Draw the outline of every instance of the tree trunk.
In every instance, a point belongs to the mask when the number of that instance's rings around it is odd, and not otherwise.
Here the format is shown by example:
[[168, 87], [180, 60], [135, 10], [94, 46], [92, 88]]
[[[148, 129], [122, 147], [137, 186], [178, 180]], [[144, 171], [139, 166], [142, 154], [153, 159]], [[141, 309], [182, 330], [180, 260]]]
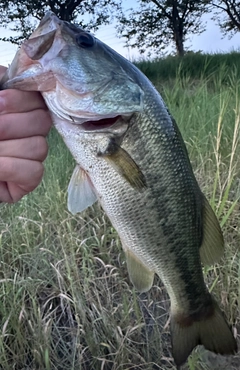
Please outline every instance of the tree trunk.
[[178, 56], [183, 57], [185, 53], [184, 48], [184, 46], [183, 39], [179, 33], [175, 33], [175, 42], [177, 54]]
[[71, 0], [63, 2], [59, 0], [49, 0], [48, 3], [48, 4], [53, 12], [58, 15], [59, 18], [64, 21], [71, 22], [74, 18], [73, 13], [74, 15], [74, 11], [79, 4], [80, 4], [82, 0]]
[[174, 36], [175, 43], [176, 47], [177, 55], [181, 57], [185, 56], [184, 55], [183, 35], [183, 21], [179, 14], [177, 4], [178, 6], [177, 1], [173, 1], [172, 8], [172, 21]]

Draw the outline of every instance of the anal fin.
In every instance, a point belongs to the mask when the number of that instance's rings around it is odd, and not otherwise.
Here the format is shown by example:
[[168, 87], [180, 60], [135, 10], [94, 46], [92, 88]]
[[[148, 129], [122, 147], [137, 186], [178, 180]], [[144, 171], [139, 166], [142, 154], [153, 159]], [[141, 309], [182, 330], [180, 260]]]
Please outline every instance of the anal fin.
[[130, 279], [133, 284], [138, 291], [142, 293], [147, 291], [152, 287], [154, 276], [154, 272], [147, 267], [139, 258], [128, 249], [125, 249], [126, 258], [127, 262], [127, 266]]
[[81, 212], [93, 204], [97, 201], [97, 197], [93, 186], [89, 177], [85, 171], [78, 165], [74, 169], [68, 188], [68, 210], [73, 214], [77, 214], [75, 213]]

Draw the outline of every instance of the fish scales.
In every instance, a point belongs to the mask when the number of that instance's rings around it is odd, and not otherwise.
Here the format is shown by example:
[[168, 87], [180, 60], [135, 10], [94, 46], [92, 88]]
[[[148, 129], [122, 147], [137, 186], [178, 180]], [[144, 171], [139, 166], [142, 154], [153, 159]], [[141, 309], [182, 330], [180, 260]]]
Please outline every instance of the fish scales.
[[[76, 158], [81, 158], [81, 165], [89, 175], [101, 199], [101, 204], [117, 231], [124, 245], [136, 253], [148, 267], [158, 273], [165, 283], [172, 285], [168, 280], [174, 279], [177, 274], [172, 274], [176, 267], [179, 256], [190, 247], [195, 249], [198, 260], [199, 274], [202, 278], [201, 266], [199, 262], [198, 252], [201, 241], [201, 220], [196, 216], [201, 213], [202, 196], [193, 175], [189, 162], [186, 163], [186, 154], [179, 139], [178, 133], [173, 126], [171, 118], [167, 111], [163, 110], [164, 114], [159, 117], [160, 112], [159, 105], [163, 104], [155, 94], [149, 94], [145, 99], [146, 114], [137, 114], [133, 117], [126, 135], [121, 145], [139, 164], [141, 168], [146, 168], [144, 173], [147, 180], [147, 190], [143, 193], [138, 193], [133, 189], [126, 188], [126, 181], [116, 174], [112, 167], [96, 157], [97, 145], [85, 144], [79, 145], [78, 138], [74, 144], [71, 136], [69, 147], [75, 154]], [[192, 286], [197, 293], [196, 284], [192, 280], [187, 266], [196, 266], [195, 253], [184, 258], [186, 270], [184, 269], [186, 284]], [[178, 201], [185, 197], [185, 207], [180, 206]], [[174, 148], [168, 146], [169, 136], [174, 143]], [[174, 260], [168, 257], [167, 248], [172, 253]], [[178, 282], [175, 286], [176, 296], [179, 292]], [[146, 246], [150, 244], [155, 248], [147, 250]], [[186, 233], [189, 233], [188, 246], [186, 242]], [[178, 174], [182, 179], [178, 183]], [[172, 171], [171, 166], [175, 167], [175, 172]], [[195, 219], [191, 215], [196, 212]], [[80, 150], [85, 146], [84, 153]], [[188, 226], [192, 222], [192, 229]], [[160, 172], [155, 172], [157, 167]], [[159, 124], [159, 118], [163, 124]], [[189, 189], [193, 190], [189, 195]], [[149, 110], [146, 108], [151, 104]]]
[[185, 362], [192, 349], [199, 344], [216, 353], [231, 354], [237, 350], [236, 341], [217, 304], [208, 291], [204, 281], [201, 263], [211, 264], [221, 257], [224, 243], [219, 223], [201, 191], [193, 173], [185, 145], [177, 126], [167, 109], [161, 97], [151, 83], [136, 67], [81, 28], [60, 20], [52, 13], [48, 13], [30, 38], [23, 45], [2, 81], [2, 88], [19, 88], [23, 90], [37, 90], [41, 92], [52, 114], [55, 126], [77, 162], [68, 190], [68, 208], [73, 213], [80, 212], [98, 200], [119, 234], [126, 257], [130, 279], [139, 291], [146, 291], [151, 288], [155, 272], [165, 284], [171, 303], [171, 328], [173, 357], [178, 367]]

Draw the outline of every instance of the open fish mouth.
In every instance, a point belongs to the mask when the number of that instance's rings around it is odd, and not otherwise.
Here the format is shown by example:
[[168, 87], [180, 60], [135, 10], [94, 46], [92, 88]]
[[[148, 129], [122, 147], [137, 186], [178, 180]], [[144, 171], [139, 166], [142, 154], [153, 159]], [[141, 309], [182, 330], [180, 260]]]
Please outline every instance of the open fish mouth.
[[117, 115], [113, 117], [104, 117], [99, 120], [97, 116], [92, 120], [88, 120], [88, 118], [80, 119], [80, 122], [72, 117], [68, 116], [69, 119], [64, 121], [61, 119], [59, 120], [57, 116], [53, 117], [55, 124], [61, 132], [73, 132], [77, 135], [80, 135], [84, 133], [89, 134], [95, 134], [100, 135], [114, 136], [117, 140], [121, 139], [128, 129], [129, 128], [131, 116]]
[[81, 124], [81, 126], [84, 130], [85, 131], [96, 131], [112, 127], [122, 116], [120, 115], [117, 116], [109, 118], [104, 118], [99, 120], [93, 121], [87, 121]]

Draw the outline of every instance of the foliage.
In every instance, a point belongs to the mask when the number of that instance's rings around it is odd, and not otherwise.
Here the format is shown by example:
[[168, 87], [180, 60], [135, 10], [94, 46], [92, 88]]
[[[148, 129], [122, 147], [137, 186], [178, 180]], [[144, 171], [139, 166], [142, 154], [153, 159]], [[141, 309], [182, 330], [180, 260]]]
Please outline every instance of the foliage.
[[[68, 0], [70, 1], [52, 0], [45, 1], [39, 0], [25, 0], [21, 1], [15, 0], [0, 0], [0, 6], [3, 10], [0, 14], [0, 24], [6, 27], [10, 27], [10, 30], [20, 32], [20, 35], [7, 38], [0, 38], [3, 41], [9, 41], [18, 44], [30, 35], [38, 22], [48, 10], [52, 11], [61, 19], [68, 21], [77, 21], [81, 27], [96, 30], [101, 24], [107, 24], [111, 21], [113, 12], [121, 9], [121, 0], [94, 0], [90, 1], [86, 0]], [[91, 18], [86, 25], [84, 19], [87, 17]]]
[[205, 1], [181, 0], [139, 0], [140, 8], [136, 10], [131, 8], [129, 14], [119, 16], [120, 25], [118, 30], [121, 35], [126, 38], [128, 46], [137, 47], [141, 53], [150, 48], [157, 52], [164, 50], [170, 43], [174, 44], [177, 55], [184, 56], [184, 43], [189, 34], [198, 34], [204, 31], [205, 28], [201, 21], [201, 16], [206, 12]]
[[[212, 0], [208, 3], [210, 3], [210, 7], [214, 10], [215, 8], [216, 12], [214, 18], [217, 22], [221, 29], [224, 35], [233, 36], [235, 33], [240, 32], [240, 1], [234, 0]], [[222, 19], [223, 14], [225, 16], [223, 20]]]

